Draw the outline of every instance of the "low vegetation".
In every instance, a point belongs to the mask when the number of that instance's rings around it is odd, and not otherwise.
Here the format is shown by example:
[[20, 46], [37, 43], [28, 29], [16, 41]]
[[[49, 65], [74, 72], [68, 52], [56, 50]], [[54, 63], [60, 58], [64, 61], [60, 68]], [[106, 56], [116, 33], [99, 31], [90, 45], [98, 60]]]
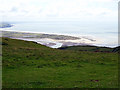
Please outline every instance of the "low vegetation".
[[99, 52], [109, 52], [107, 53], [114, 52], [118, 52], [119, 51], [119, 47], [112, 48], [108, 47], [101, 47], [95, 46], [85, 45], [83, 46], [69, 46], [61, 47], [58, 49], [65, 50], [71, 50], [82, 51], [86, 51]]
[[[116, 52], [111, 52], [111, 49], [107, 48], [99, 48], [100, 51], [104, 50], [106, 51], [108, 50], [109, 52], [95, 52], [94, 49], [98, 47], [90, 47], [89, 46], [89, 51], [88, 49], [88, 47], [84, 47], [80, 49], [80, 47], [74, 47], [67, 49], [54, 49], [38, 44], [34, 42], [28, 41], [18, 40], [6, 38], [2, 38], [3, 42], [2, 44], [3, 50], [2, 54], [3, 58], [2, 62], [3, 68], [2, 76], [3, 82], [2, 81], [3, 88], [118, 88], [118, 53]], [[88, 50], [88, 51], [85, 51], [86, 49]]]

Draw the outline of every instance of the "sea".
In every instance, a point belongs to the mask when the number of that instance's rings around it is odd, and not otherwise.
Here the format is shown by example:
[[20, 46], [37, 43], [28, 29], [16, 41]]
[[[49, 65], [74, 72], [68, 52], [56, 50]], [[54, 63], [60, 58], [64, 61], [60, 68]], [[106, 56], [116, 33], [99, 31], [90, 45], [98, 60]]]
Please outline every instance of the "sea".
[[118, 27], [117, 23], [101, 22], [89, 22], [73, 21], [38, 21], [36, 22], [9, 22], [14, 26], [7, 28], [2, 28], [1, 30], [15, 31], [26, 32], [30, 32], [41, 33], [50, 34], [67, 35], [79, 37], [83, 36], [91, 38], [93, 38], [99, 41], [100, 42], [95, 45], [100, 46], [114, 47], [118, 46]]

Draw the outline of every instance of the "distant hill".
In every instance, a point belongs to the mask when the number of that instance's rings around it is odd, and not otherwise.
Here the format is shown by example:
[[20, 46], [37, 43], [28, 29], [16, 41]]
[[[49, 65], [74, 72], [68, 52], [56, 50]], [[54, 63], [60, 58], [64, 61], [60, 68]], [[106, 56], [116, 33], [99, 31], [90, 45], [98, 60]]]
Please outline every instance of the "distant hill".
[[[23, 88], [21, 89], [28, 88], [118, 88], [118, 53], [114, 53], [112, 52], [108, 53], [100, 52], [93, 52], [96, 50], [101, 50], [103, 51], [108, 50], [112, 51], [112, 49], [108, 48], [101, 48], [90, 46], [79, 47], [81, 46], [73, 47], [69, 47], [62, 49], [55, 49], [51, 48], [38, 44], [34, 42], [28, 41], [19, 40], [7, 38], [2, 38], [2, 43], [1, 41], [0, 46], [2, 46], [2, 55], [0, 55], [0, 58], [2, 58], [2, 88]], [[84, 50], [89, 50], [89, 53], [88, 51]]]
[[116, 47], [113, 49], [113, 52], [117, 52], [120, 53], [120, 46]]
[[58, 49], [65, 50], [70, 50], [83, 51], [87, 51], [100, 52], [118, 52], [120, 47], [113, 48], [105, 47], [92, 46], [88, 45], [83, 45], [85, 46], [73, 46], [61, 47]]
[[8, 23], [2, 23], [1, 21], [0, 26], [0, 28], [6, 28], [14, 26]]

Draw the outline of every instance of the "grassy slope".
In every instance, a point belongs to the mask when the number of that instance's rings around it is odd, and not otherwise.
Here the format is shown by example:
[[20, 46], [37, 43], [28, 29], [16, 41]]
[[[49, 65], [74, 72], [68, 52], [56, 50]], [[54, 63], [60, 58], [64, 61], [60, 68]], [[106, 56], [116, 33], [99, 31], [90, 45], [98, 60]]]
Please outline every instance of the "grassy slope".
[[64, 50], [73, 50], [82, 51], [86, 51], [99, 52], [114, 52], [118, 51], [114, 49], [116, 48], [103, 47], [100, 47], [87, 45], [85, 46], [68, 46], [59, 48], [59, 49]]
[[113, 53], [93, 52], [88, 52], [76, 50], [64, 50], [52, 49], [32, 42], [26, 41], [3, 38], [3, 84], [3, 88], [50, 88], [73, 88], [77, 87], [82, 88], [117, 88], [118, 86], [118, 59], [118, 55], [117, 53]]

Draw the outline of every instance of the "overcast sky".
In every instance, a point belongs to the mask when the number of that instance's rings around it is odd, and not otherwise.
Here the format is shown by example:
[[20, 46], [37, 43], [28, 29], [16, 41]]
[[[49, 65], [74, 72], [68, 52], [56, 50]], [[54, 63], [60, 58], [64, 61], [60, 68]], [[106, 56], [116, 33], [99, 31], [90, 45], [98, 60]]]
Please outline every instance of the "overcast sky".
[[0, 18], [1, 16], [4, 21], [35, 21], [54, 20], [58, 21], [61, 20], [70, 20], [87, 21], [100, 21], [105, 22], [103, 21], [113, 22], [117, 22], [118, 12], [118, 1], [120, 0], [0, 0]]

